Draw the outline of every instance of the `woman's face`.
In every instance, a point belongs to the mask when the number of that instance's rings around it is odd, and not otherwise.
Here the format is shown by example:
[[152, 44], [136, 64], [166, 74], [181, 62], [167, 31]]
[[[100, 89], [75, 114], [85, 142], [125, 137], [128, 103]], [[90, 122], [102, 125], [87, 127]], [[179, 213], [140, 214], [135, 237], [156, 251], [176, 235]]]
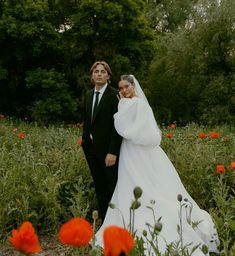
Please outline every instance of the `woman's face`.
[[120, 80], [118, 86], [119, 84], [119, 92], [126, 98], [131, 98], [135, 96], [136, 96], [134, 85], [126, 80]]

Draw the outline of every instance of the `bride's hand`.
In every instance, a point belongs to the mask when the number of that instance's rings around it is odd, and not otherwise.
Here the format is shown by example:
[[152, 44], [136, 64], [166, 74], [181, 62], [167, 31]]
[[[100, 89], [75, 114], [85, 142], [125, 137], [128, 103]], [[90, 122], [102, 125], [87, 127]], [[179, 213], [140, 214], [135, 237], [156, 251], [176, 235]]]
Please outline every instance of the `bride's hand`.
[[123, 94], [119, 91], [117, 95], [118, 100], [119, 100], [123, 98], [124, 98]]

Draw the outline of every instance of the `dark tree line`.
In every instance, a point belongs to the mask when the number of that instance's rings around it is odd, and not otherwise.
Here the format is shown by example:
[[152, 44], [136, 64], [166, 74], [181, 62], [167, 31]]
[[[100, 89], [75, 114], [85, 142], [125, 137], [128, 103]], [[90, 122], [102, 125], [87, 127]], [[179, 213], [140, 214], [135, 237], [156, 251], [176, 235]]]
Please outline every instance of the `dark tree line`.
[[[164, 122], [177, 121], [182, 124], [192, 121], [201, 122], [205, 124], [229, 123], [234, 124], [235, 120], [235, 33], [235, 5], [234, 1], [230, 0], [215, 1], [211, 0], [197, 1], [188, 1], [175, 1], [175, 5], [168, 7], [163, 9], [165, 1], [152, 1], [152, 16], [154, 12], [159, 13], [163, 13], [164, 21], [156, 19], [154, 25], [156, 29], [156, 43], [157, 47], [154, 58], [151, 64], [149, 74], [149, 78], [146, 85], [149, 93], [152, 105], [159, 120]], [[167, 14], [172, 13], [172, 9], [168, 12], [168, 8], [179, 9], [179, 15], [181, 12], [188, 15], [173, 16], [169, 19]]]
[[167, 0], [120, 0], [114, 1], [106, 0], [40, 0], [36, 1], [0, 0], [0, 112], [11, 116], [20, 117], [26, 116], [31, 119], [44, 123], [60, 121], [80, 121], [84, 91], [90, 87], [89, 69], [93, 62], [100, 59], [108, 61], [113, 71], [112, 83], [115, 87], [120, 75], [126, 73], [134, 73], [142, 84], [155, 111], [158, 121], [165, 122], [177, 121], [183, 124], [192, 121], [209, 122], [213, 123], [224, 122], [233, 123], [235, 119], [234, 44], [235, 40], [234, 29], [234, 4], [232, 0], [222, 0], [220, 6], [217, 1], [209, 0], [194, 1], [190, 0], [175, 1]]
[[142, 76], [147, 68], [153, 56], [153, 32], [148, 26], [147, 21], [142, 12], [145, 2], [140, 0], [118, 1], [88, 1], [84, 0], [78, 1], [57, 1], [47, 0], [31, 1], [27, 0], [23, 1], [6, 0], [1, 2], [0, 7], [0, 83], [0, 108], [1, 112], [16, 116], [28, 116], [35, 120], [44, 122], [64, 120], [68, 121], [79, 120], [83, 91], [90, 86], [89, 71], [91, 64], [96, 60], [103, 59], [107, 61], [115, 72], [113, 79], [115, 84], [120, 74], [124, 72], [134, 72]]

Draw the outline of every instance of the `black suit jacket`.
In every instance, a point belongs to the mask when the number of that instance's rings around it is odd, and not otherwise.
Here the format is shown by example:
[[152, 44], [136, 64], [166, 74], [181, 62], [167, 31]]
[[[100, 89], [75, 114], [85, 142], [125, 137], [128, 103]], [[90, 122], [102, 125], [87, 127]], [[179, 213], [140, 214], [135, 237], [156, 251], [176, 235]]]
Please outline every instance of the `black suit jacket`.
[[[116, 131], [114, 127], [114, 120], [113, 116], [117, 111], [118, 100], [117, 95], [117, 91], [112, 87], [108, 85], [103, 94], [98, 106], [98, 108], [93, 118], [93, 122], [91, 119], [92, 107], [94, 89], [90, 90], [86, 93], [85, 102], [84, 120], [83, 135], [83, 147], [85, 154], [87, 148], [93, 143], [94, 148], [97, 155], [102, 158], [105, 158], [106, 154], [109, 153], [116, 155], [119, 155], [121, 141], [121, 137]], [[92, 133], [93, 141], [89, 138]]]

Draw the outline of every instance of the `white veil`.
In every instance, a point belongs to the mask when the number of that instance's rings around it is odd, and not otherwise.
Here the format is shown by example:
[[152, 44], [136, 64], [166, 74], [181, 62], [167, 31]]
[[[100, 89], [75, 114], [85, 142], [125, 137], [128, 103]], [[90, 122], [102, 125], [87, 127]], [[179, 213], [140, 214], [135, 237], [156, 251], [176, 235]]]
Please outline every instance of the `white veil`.
[[[138, 97], [139, 98], [143, 99], [149, 106], [152, 109], [147, 99], [147, 98], [144, 93], [138, 81], [135, 77], [134, 75], [130, 74], [129, 76], [133, 78], [133, 81], [135, 86], [135, 90], [136, 94]], [[159, 131], [159, 132], [161, 136], [161, 131], [157, 124], [156, 118], [155, 120], [157, 128]]]
[[138, 81], [135, 77], [135, 76], [131, 74], [128, 76], [132, 77], [134, 82], [136, 95], [140, 98], [144, 100], [149, 104], [149, 103], [140, 85]]

